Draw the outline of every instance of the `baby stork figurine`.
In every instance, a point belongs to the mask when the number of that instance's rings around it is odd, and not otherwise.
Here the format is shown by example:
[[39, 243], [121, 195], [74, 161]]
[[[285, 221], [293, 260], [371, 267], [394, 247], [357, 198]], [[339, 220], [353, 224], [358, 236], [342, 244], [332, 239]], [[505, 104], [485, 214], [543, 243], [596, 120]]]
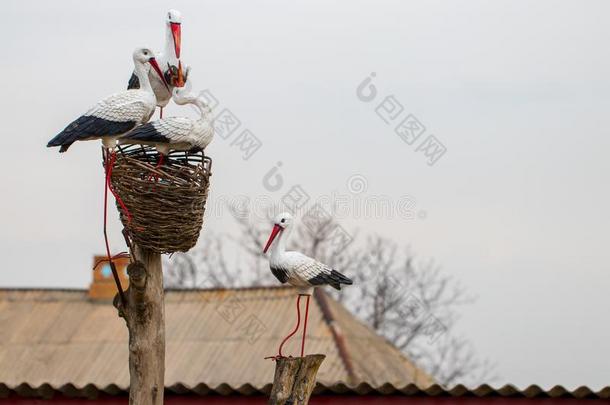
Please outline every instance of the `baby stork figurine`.
[[263, 252], [264, 254], [271, 248], [269, 259], [270, 269], [274, 276], [282, 283], [287, 283], [299, 288], [299, 293], [297, 299], [297, 324], [295, 328], [280, 344], [278, 358], [284, 357], [282, 353], [283, 345], [298, 331], [300, 324], [300, 300], [302, 296], [306, 296], [306, 306], [301, 348], [301, 357], [305, 356], [304, 351], [307, 328], [309, 301], [313, 290], [316, 286], [329, 285], [340, 291], [342, 284], [351, 285], [353, 281], [337, 271], [322, 263], [299, 252], [291, 251], [286, 251], [286, 242], [292, 229], [293, 221], [292, 215], [288, 213], [282, 213], [275, 218], [273, 229]]

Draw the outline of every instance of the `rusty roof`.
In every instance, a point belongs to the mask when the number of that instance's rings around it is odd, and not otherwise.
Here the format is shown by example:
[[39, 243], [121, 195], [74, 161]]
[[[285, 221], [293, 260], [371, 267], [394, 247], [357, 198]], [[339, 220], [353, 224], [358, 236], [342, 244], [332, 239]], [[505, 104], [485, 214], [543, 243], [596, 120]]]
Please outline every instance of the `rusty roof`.
[[[127, 329], [110, 302], [89, 299], [85, 290], [29, 290], [5, 289], [0, 291], [0, 393], [39, 390], [43, 393], [57, 390], [66, 393], [89, 395], [92, 389], [114, 394], [126, 391], [129, 383]], [[166, 387], [173, 391], [254, 393], [267, 391], [273, 378], [274, 364], [263, 357], [276, 354], [279, 342], [295, 325], [295, 289], [281, 288], [218, 289], [210, 290], [169, 290], [165, 297], [166, 323]], [[425, 389], [434, 383], [430, 377], [411, 363], [401, 352], [358, 320], [343, 307], [318, 289], [319, 293], [311, 301], [306, 352], [327, 354], [318, 375], [320, 387], [369, 387], [373, 390], [384, 390], [386, 386], [404, 387], [413, 384]], [[284, 353], [298, 355], [301, 339], [296, 335], [286, 346]]]

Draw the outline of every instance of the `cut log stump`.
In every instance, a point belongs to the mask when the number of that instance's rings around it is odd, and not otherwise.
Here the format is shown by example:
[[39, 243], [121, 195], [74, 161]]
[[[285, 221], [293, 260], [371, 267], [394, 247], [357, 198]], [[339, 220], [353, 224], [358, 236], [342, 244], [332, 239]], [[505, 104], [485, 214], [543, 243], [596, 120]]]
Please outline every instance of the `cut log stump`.
[[322, 354], [314, 354], [303, 357], [291, 358], [281, 358], [277, 359], [273, 385], [269, 401], [269, 405], [307, 405], [312, 392], [315, 387], [317, 373], [319, 368], [326, 356]]

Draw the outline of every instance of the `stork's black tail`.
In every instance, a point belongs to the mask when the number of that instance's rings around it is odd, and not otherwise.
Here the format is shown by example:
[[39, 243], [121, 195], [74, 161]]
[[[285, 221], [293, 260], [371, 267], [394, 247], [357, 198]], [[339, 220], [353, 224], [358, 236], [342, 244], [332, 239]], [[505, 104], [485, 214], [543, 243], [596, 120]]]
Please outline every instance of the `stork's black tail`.
[[329, 285], [338, 290], [340, 290], [342, 284], [347, 285], [353, 284], [353, 281], [347, 277], [337, 271], [333, 269], [329, 272], [327, 268], [326, 271], [319, 272], [317, 275], [307, 280], [312, 286], [321, 285]]
[[353, 281], [344, 275], [339, 272], [335, 270], [331, 270], [330, 277], [329, 275], [330, 280], [329, 284], [334, 288], [338, 290], [340, 290], [342, 284], [347, 285], [352, 285]]
[[47, 143], [47, 147], [55, 147], [60, 146], [60, 153], [67, 151], [71, 144], [75, 142], [78, 138], [79, 134], [79, 129], [81, 117], [70, 124], [61, 132], [58, 134]]

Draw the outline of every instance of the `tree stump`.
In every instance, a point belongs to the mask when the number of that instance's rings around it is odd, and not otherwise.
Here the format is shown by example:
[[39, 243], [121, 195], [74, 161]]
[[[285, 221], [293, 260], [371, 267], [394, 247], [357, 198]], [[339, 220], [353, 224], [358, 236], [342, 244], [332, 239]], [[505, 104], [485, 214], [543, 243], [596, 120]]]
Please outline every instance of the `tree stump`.
[[162, 405], [164, 397], [165, 345], [164, 302], [163, 278], [160, 254], [136, 247], [132, 250], [135, 260], [127, 268], [130, 284], [126, 294], [126, 308], [122, 304], [117, 294], [114, 300], [114, 306], [118, 309], [119, 315], [124, 318], [129, 332], [129, 363], [130, 379], [129, 404], [136, 405]]
[[312, 392], [315, 387], [316, 381], [316, 376], [319, 368], [325, 358], [325, 355], [318, 354], [295, 358], [281, 358], [277, 359], [273, 385], [269, 401], [269, 405], [307, 405]]

